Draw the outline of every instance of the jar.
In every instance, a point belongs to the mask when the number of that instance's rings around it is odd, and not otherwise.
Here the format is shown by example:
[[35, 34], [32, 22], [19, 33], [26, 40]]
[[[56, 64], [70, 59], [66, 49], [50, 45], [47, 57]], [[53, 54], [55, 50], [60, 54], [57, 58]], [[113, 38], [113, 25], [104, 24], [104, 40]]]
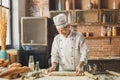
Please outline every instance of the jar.
[[116, 26], [115, 28], [113, 25], [112, 30], [112, 36], [116, 36], [117, 34]]
[[108, 26], [107, 29], [107, 36], [111, 36], [111, 27]]
[[101, 26], [101, 36], [106, 36], [107, 31], [106, 28], [107, 27]]
[[89, 37], [89, 32], [86, 32], [86, 37]]

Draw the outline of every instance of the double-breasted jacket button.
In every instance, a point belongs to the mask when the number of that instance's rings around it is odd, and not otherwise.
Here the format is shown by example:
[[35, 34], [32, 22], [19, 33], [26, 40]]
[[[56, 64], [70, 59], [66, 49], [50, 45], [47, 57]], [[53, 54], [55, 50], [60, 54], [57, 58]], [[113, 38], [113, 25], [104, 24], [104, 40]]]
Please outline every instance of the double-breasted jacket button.
[[71, 48], [74, 49], [74, 47]]

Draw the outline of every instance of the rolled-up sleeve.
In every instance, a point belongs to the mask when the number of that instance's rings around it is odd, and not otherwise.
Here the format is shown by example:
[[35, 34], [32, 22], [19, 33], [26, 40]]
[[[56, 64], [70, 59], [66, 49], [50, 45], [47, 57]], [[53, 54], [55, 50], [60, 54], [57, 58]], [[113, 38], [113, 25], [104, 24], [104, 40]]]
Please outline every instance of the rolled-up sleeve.
[[59, 59], [58, 47], [59, 47], [57, 38], [55, 37], [52, 45], [51, 56], [51, 62], [53, 63], [54, 62], [58, 63]]
[[87, 64], [87, 60], [89, 51], [88, 47], [87, 47], [85, 38], [83, 36], [83, 40], [82, 38], [80, 45], [80, 50], [81, 56], [80, 61], [84, 61], [85, 63], [86, 64]]

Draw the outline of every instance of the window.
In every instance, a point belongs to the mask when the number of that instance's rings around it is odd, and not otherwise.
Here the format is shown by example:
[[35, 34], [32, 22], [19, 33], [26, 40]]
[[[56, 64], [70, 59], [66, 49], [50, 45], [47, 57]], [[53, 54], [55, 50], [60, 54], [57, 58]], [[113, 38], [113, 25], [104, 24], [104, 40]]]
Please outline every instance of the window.
[[[11, 14], [10, 16], [11, 12], [9, 11], [11, 11], [10, 6], [10, 1], [12, 0], [0, 0], [0, 16], [3, 16], [5, 12], [6, 21], [7, 25], [6, 23], [7, 27], [6, 33], [7, 31], [6, 38], [6, 45], [11, 45], [11, 19], [10, 21]], [[0, 44], [1, 46], [1, 42], [0, 40]], [[0, 19], [0, 21], [1, 21], [1, 20]]]

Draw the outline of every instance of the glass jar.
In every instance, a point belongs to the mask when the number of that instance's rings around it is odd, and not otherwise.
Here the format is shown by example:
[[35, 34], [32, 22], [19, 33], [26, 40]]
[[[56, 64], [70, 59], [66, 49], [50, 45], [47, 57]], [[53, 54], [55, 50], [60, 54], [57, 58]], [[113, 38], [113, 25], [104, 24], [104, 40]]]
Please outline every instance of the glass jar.
[[107, 36], [111, 36], [111, 27], [108, 26], [107, 29]]
[[107, 31], [106, 26], [101, 26], [101, 36], [106, 36]]
[[117, 36], [117, 31], [115, 26], [113, 26], [112, 29], [112, 36]]

